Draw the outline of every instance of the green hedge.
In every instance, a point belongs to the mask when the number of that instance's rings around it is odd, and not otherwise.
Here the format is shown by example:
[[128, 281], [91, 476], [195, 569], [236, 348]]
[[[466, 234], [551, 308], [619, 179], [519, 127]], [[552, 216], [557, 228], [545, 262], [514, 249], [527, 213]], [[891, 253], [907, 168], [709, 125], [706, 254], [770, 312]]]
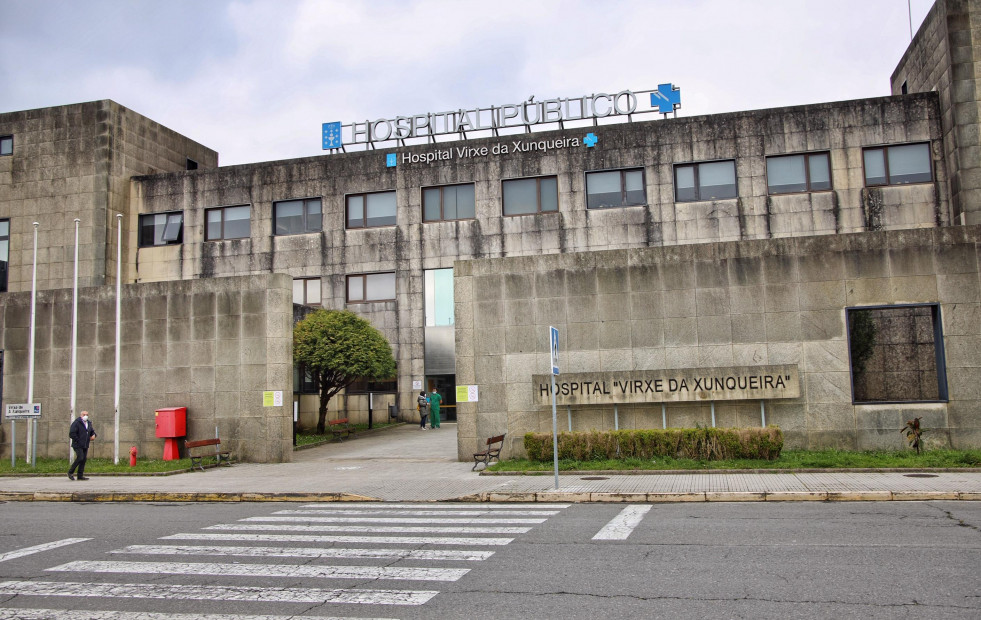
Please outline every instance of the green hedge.
[[[772, 426], [765, 428], [731, 428], [651, 429], [609, 431], [567, 432], [559, 433], [558, 458], [581, 461], [630, 458], [649, 459], [666, 456], [699, 460], [754, 459], [773, 460], [778, 458], [783, 447], [783, 435], [779, 427]], [[551, 461], [553, 457], [551, 433], [527, 433], [524, 438], [524, 445], [530, 460]]]

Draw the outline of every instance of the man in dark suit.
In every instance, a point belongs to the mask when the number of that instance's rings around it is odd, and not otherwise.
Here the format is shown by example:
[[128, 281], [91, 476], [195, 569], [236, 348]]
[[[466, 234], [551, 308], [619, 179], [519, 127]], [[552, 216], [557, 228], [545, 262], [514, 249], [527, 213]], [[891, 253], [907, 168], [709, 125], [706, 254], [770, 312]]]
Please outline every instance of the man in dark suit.
[[81, 416], [75, 419], [71, 425], [69, 435], [72, 447], [75, 451], [76, 457], [68, 472], [68, 479], [75, 480], [74, 474], [77, 468], [78, 476], [77, 480], [89, 480], [84, 475], [84, 470], [90, 441], [97, 436], [92, 425], [89, 421], [89, 416], [87, 411], [82, 411]]

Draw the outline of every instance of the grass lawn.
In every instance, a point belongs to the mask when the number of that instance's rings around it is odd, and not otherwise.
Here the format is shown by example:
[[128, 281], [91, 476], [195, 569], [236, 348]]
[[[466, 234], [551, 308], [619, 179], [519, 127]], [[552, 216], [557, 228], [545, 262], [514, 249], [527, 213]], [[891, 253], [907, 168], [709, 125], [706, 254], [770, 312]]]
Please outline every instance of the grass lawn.
[[[918, 455], [913, 451], [868, 451], [854, 452], [829, 449], [815, 451], [785, 450], [777, 460], [749, 460], [701, 461], [660, 457], [654, 460], [634, 459], [591, 461], [559, 460], [559, 469], [563, 471], [632, 470], [716, 470], [739, 469], [791, 469], [900, 468], [916, 469], [925, 468], [952, 468], [981, 467], [981, 450], [930, 450]], [[554, 466], [552, 461], [535, 462], [524, 459], [512, 459], [493, 464], [488, 470], [493, 471], [552, 472]]]
[[[94, 475], [117, 474], [145, 474], [178, 471], [190, 469], [191, 464], [189, 459], [183, 459], [170, 461], [138, 459], [135, 467], [129, 467], [129, 454], [124, 458], [120, 457], [120, 465], [114, 465], [112, 459], [89, 458], [86, 462], [85, 473]], [[67, 459], [36, 458], [36, 467], [32, 467], [19, 456], [15, 467], [11, 468], [9, 456], [0, 463], [0, 475], [6, 474], [25, 475], [48, 474], [58, 474], [67, 476], [67, 472], [71, 462]], [[203, 461], [207, 464], [208, 458]]]

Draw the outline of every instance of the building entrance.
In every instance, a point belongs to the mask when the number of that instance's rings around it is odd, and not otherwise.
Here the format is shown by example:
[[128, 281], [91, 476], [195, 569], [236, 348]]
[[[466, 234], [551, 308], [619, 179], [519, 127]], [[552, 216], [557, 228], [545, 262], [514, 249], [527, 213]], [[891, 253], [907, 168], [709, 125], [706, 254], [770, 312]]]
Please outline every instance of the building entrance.
[[442, 398], [440, 410], [441, 421], [456, 421], [455, 380], [455, 375], [439, 375], [427, 376], [427, 393], [431, 393], [434, 387]]

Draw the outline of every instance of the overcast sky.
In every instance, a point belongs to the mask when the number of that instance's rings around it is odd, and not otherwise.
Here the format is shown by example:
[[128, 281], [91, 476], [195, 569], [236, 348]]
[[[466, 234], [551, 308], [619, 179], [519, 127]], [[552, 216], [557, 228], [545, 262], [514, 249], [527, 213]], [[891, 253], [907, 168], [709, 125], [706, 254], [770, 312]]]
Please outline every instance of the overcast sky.
[[909, 3], [915, 33], [933, 0], [368, 0], [0, 0], [0, 113], [109, 98], [219, 152], [222, 166], [321, 154], [321, 123], [331, 121], [349, 122], [455, 109], [518, 103], [535, 94], [537, 100], [625, 90], [647, 90], [670, 81], [683, 91], [679, 117], [889, 95], [889, 78], [910, 40]]

